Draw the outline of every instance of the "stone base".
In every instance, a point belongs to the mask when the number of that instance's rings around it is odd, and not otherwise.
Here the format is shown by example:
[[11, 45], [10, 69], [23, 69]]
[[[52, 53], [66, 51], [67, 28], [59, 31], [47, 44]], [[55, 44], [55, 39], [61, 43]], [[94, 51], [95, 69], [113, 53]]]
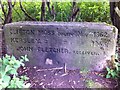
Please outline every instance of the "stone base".
[[[28, 65], [31, 67], [34, 66], [42, 66], [43, 68], [60, 67], [66, 66], [67, 69], [72, 70], [79, 69], [83, 69], [99, 71], [103, 69], [107, 64], [107, 60], [111, 60], [111, 56], [116, 54], [115, 53], [118, 29], [113, 26], [103, 23], [83, 22], [18, 22], [14, 23], [6, 24], [4, 28], [4, 32], [6, 48], [7, 54], [10, 54], [19, 57], [23, 55], [28, 55], [29, 60], [30, 60]], [[5, 49], [4, 48], [3, 53], [5, 53]]]

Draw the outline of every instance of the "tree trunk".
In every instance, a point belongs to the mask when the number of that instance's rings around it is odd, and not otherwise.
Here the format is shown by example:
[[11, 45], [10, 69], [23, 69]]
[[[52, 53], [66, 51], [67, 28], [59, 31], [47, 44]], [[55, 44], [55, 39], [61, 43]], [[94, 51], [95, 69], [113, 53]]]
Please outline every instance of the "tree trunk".
[[117, 27], [118, 29], [118, 33], [117, 46], [118, 59], [120, 62], [120, 17], [118, 13], [116, 12], [116, 8], [117, 6], [119, 11], [120, 9], [120, 1], [118, 2], [110, 2], [110, 12], [111, 18], [113, 25]]
[[41, 13], [41, 17], [40, 21], [45, 21], [45, 0], [42, 0]]
[[13, 22], [12, 21], [12, 4], [11, 0], [8, 0], [8, 12], [4, 22], [4, 24], [9, 23]]
[[116, 13], [115, 8], [118, 7], [120, 11], [120, 1], [118, 2], [110, 2], [110, 12], [111, 18], [113, 25], [117, 27], [118, 28], [118, 32], [120, 35], [120, 16]]

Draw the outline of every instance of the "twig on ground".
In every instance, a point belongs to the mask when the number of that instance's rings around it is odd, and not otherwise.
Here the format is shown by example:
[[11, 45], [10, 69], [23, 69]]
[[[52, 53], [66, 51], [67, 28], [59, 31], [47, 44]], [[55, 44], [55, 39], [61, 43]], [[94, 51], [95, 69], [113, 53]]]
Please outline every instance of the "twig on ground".
[[48, 71], [53, 70], [59, 70], [64, 68], [62, 67], [58, 67], [60, 68], [55, 68], [45, 69], [41, 69], [35, 70], [38, 72], [43, 71], [47, 71], [50, 70]]
[[65, 62], [64, 71], [66, 73], [67, 73], [66, 64]]

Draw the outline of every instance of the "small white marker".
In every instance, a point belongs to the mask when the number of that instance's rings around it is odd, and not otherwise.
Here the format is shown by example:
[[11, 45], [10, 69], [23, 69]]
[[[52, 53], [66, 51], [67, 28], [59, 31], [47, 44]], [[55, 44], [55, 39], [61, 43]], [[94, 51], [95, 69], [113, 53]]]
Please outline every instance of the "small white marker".
[[53, 65], [53, 60], [48, 58], [47, 57], [45, 64], [49, 65]]

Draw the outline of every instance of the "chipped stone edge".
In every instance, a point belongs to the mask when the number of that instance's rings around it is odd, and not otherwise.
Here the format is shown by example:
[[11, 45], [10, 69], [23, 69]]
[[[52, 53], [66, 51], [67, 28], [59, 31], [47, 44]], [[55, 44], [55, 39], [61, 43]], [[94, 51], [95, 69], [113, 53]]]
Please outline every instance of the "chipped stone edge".
[[[99, 62], [99, 65], [101, 65], [101, 69], [100, 67], [99, 70], [97, 69], [97, 71], [102, 71], [107, 65], [107, 61], [106, 63], [107, 60], [111, 60], [112, 55], [113, 56], [115, 57], [116, 51], [117, 47], [116, 49], [117, 44], [118, 32], [118, 30], [115, 26], [107, 24], [107, 25], [111, 26], [112, 30], [116, 30], [114, 31], [116, 32], [112, 31], [114, 32], [114, 43], [115, 47], [114, 48], [112, 53], [111, 51], [111, 57], [109, 57], [104, 60], [105, 61]], [[98, 67], [94, 67], [96, 68]]]

